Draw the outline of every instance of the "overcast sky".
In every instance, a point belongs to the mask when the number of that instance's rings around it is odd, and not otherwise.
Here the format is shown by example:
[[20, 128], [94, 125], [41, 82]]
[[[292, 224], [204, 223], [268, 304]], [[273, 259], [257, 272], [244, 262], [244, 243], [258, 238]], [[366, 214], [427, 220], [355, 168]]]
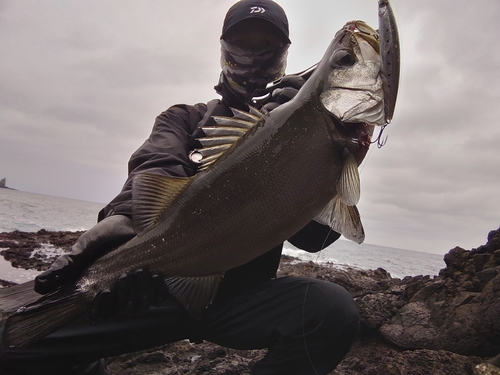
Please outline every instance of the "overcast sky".
[[[112, 0], [0, 0], [0, 177], [6, 177], [8, 186], [24, 191], [106, 203], [118, 193], [126, 177], [128, 158], [148, 136], [156, 116], [173, 104], [205, 102], [216, 97], [213, 87], [219, 76], [219, 37], [223, 18], [234, 0], [141, 0], [134, 1]], [[394, 0], [402, 44], [402, 75], [398, 103], [393, 123], [387, 128], [388, 142], [382, 149], [372, 148], [361, 168], [362, 196], [359, 206], [366, 233], [366, 243], [444, 254], [456, 245], [469, 249], [485, 243], [488, 231], [500, 227], [500, 125], [500, 2], [496, 0], [471, 1], [467, 0]], [[336, 31], [351, 19], [362, 19], [377, 29], [377, 0], [280, 0], [280, 4], [289, 15], [291, 44], [287, 73], [299, 72], [319, 61]]]

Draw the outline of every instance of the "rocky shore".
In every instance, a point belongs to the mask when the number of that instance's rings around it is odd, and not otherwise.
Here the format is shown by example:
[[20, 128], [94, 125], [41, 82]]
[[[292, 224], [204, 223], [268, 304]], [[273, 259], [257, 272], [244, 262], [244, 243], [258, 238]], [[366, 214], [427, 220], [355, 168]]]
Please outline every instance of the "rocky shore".
[[[365, 271], [357, 269], [337, 269], [333, 264], [319, 265], [312, 263], [299, 263], [296, 259], [284, 256], [278, 275], [305, 275], [334, 282], [346, 288], [353, 296], [361, 311], [362, 330], [351, 351], [331, 375], [463, 375], [500, 375], [500, 369], [486, 362], [500, 352], [500, 229], [489, 232], [487, 243], [472, 250], [467, 250], [457, 247], [449, 251], [444, 257], [446, 267], [435, 277], [426, 276], [406, 277], [402, 279], [393, 278], [384, 269]], [[242, 351], [224, 348], [210, 343], [193, 344], [183, 341], [142, 352], [128, 354], [107, 359], [112, 374], [130, 375], [219, 374], [230, 375], [248, 375], [250, 366], [265, 354], [264, 350]], [[46, 269], [53, 259], [37, 255], [31, 257], [33, 250], [47, 243], [67, 250], [82, 232], [48, 232], [43, 230], [36, 233], [13, 232], [0, 234], [0, 254], [15, 266], [41, 270]], [[7, 288], [11, 283], [0, 280], [0, 285]]]

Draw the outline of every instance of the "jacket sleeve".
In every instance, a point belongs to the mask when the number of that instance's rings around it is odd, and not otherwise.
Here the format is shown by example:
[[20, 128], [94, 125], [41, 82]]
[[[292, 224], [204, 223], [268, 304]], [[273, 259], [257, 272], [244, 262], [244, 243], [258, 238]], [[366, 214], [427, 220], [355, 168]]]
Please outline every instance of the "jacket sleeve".
[[198, 128], [198, 123], [202, 120], [207, 108], [205, 104], [198, 104], [194, 106], [184, 105], [178, 105], [171, 107], [157, 117], [150, 136], [131, 157], [128, 164], [128, 177], [120, 193], [99, 213], [98, 220], [100, 221], [108, 216], [118, 214], [131, 217], [132, 205], [132, 181], [135, 176], [144, 172], [163, 175], [181, 177], [193, 176], [197, 168], [189, 161], [189, 152], [198, 145], [195, 134]]
[[330, 229], [330, 227], [319, 223], [313, 220], [307, 224], [304, 228], [297, 233], [288, 240], [291, 244], [305, 251], [315, 253], [327, 247], [337, 240], [340, 236], [340, 234]]

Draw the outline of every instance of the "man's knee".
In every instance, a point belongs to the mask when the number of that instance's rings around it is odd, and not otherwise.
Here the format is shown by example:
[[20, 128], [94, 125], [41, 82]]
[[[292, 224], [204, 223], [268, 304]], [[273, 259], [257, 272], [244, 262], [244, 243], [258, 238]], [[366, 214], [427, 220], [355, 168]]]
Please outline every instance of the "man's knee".
[[302, 337], [316, 345], [324, 345], [330, 342], [335, 342], [337, 337], [340, 335], [344, 336], [348, 334], [354, 337], [357, 333], [359, 329], [359, 311], [352, 297], [345, 289], [338, 285], [325, 281], [313, 279], [302, 279], [294, 279], [293, 282], [301, 286], [296, 291], [294, 312], [291, 311], [286, 320], [282, 321], [277, 328], [280, 336], [289, 338]]
[[[308, 287], [308, 295], [304, 300], [305, 305], [304, 312], [304, 323], [307, 322], [308, 327], [312, 336], [318, 336], [322, 338], [323, 344], [331, 343], [337, 345], [340, 336], [345, 343], [347, 338], [349, 347], [359, 330], [359, 310], [352, 297], [343, 287], [329, 282], [318, 280], [313, 280]], [[307, 337], [308, 331], [304, 329], [304, 333]]]
[[276, 339], [265, 358], [256, 364], [252, 370], [252, 374], [308, 374], [313, 373], [326, 374], [332, 371], [345, 356], [348, 352], [359, 330], [359, 311], [351, 295], [343, 288], [335, 284], [315, 279], [294, 278], [289, 280], [296, 286], [294, 296], [294, 308], [288, 311], [288, 316], [278, 326], [276, 332]]
[[317, 282], [311, 283], [309, 287], [311, 294], [311, 302], [312, 308], [308, 309], [310, 317], [304, 316], [305, 321], [308, 319], [316, 324], [310, 324], [310, 331], [304, 331], [304, 341], [309, 352], [309, 356], [312, 362], [314, 362], [317, 369], [322, 369], [321, 373], [326, 373], [332, 371], [348, 353], [360, 329], [359, 310], [352, 297], [345, 289], [335, 284], [318, 280]]

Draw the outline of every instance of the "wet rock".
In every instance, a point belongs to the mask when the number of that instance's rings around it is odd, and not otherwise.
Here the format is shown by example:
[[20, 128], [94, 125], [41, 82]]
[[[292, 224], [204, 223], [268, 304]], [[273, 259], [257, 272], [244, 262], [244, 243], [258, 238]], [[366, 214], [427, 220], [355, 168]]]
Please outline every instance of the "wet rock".
[[500, 375], [500, 368], [496, 367], [489, 363], [482, 363], [478, 365], [477, 365], [474, 370], [474, 375]]
[[432, 280], [410, 280], [406, 288], [408, 301], [397, 312], [392, 319], [380, 327], [379, 332], [385, 339], [397, 346], [408, 349], [418, 349], [422, 348], [449, 351], [468, 356], [494, 356], [500, 351], [500, 279], [499, 270], [494, 261], [490, 261], [498, 250], [493, 244], [498, 242], [499, 232], [495, 231], [490, 234], [491, 241], [477, 249], [466, 251], [458, 247], [450, 251], [445, 257], [447, 268], [440, 272], [441, 276]]
[[331, 374], [332, 375], [422, 375], [457, 375], [468, 374], [472, 375], [474, 366], [480, 362], [482, 358], [474, 357], [469, 357], [446, 351], [422, 349], [414, 350], [403, 350], [372, 338], [373, 339], [361, 340], [355, 343], [351, 351], [340, 364]]
[[66, 231], [56, 232], [50, 232], [43, 229], [37, 232], [23, 232], [17, 231], [0, 233], [0, 250], [0, 254], [15, 267], [27, 269], [35, 269], [41, 271], [47, 269], [57, 256], [42, 257], [35, 254], [35, 250], [40, 249], [44, 244], [49, 244], [56, 248], [60, 249], [64, 251], [69, 251], [71, 247], [76, 240], [83, 232], [70, 232]]

